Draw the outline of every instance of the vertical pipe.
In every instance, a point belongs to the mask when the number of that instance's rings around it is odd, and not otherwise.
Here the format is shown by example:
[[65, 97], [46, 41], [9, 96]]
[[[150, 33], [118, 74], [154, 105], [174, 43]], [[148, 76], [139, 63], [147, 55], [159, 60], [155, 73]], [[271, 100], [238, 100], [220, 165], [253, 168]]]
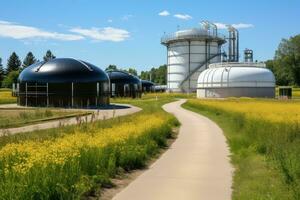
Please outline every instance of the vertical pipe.
[[[188, 59], [189, 61], [188, 66], [189, 70], [188, 77], [190, 75], [191, 71], [190, 67], [191, 63], [191, 54], [190, 50], [191, 46], [191, 41], [188, 41], [189, 47], [189, 51], [188, 49], [189, 53], [188, 52], [189, 58]], [[189, 78], [188, 93], [190, 93], [191, 87], [190, 88], [191, 83], [189, 82], [191, 82], [191, 78]]]
[[207, 69], [208, 68], [207, 63], [208, 58], [207, 53], [208, 53], [207, 50], [207, 40], [205, 40], [205, 69]]
[[74, 98], [73, 100], [74, 94], [74, 83], [72, 82], [71, 97], [72, 95], [71, 104], [72, 108], [74, 105]]
[[99, 82], [97, 82], [97, 92], [96, 103], [96, 107], [98, 105], [98, 101], [99, 93]]
[[35, 101], [36, 99], [36, 104], [35, 104], [36, 106], [38, 101], [37, 100], [37, 81], [35, 84], [36, 93], [35, 98], [36, 96]]
[[47, 81], [46, 89], [47, 103], [47, 108], [49, 105], [49, 85]]
[[25, 104], [27, 108], [28, 99], [27, 101], [27, 95], [28, 97], [27, 92], [27, 81], [25, 84], [25, 97], [26, 95], [25, 101], [26, 103]]
[[235, 30], [233, 31], [232, 32], [233, 36], [232, 41], [232, 61], [235, 62], [236, 62], [236, 34]]
[[167, 45], [167, 90], [171, 91], [170, 90], [170, 81], [169, 83], [170, 77], [169, 78], [170, 74], [169, 75], [170, 71], [169, 58], [169, 45]]
[[229, 29], [229, 33], [228, 48], [228, 61], [231, 62], [232, 52], [232, 39], [231, 32]]
[[236, 43], [237, 53], [237, 57], [236, 61], [239, 62], [239, 32], [240, 31], [236, 30], [236, 35], [237, 33], [236, 39], [237, 45]]

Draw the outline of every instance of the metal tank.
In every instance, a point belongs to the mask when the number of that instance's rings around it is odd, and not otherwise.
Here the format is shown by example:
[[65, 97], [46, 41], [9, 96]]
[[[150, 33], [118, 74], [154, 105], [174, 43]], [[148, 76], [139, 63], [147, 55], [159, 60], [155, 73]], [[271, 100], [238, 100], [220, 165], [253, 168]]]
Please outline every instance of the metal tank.
[[225, 37], [221, 36], [218, 32], [217, 28], [214, 24], [207, 22], [202, 22], [202, 27], [185, 30], [181, 30], [171, 34], [166, 34], [161, 38], [161, 43], [167, 47], [167, 90], [170, 92], [195, 92], [197, 87], [197, 80], [200, 73], [204, 70], [208, 68], [208, 64], [211, 63], [220, 62], [222, 53], [221, 52], [221, 46], [226, 42]]
[[275, 98], [275, 78], [273, 73], [266, 67], [264, 63], [240, 63], [236, 62], [230, 63], [216, 63], [210, 64], [208, 69], [205, 70], [199, 75], [197, 89], [197, 98], [216, 98], [239, 97], [252, 97]]

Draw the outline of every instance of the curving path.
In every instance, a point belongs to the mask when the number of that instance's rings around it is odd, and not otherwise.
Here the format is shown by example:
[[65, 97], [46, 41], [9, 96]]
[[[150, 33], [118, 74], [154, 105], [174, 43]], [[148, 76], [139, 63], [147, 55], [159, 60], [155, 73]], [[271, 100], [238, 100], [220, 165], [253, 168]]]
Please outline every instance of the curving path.
[[[12, 135], [14, 134], [27, 132], [37, 130], [41, 130], [59, 127], [60, 126], [72, 125], [77, 124], [79, 120], [83, 122], [88, 121], [89, 123], [92, 119], [92, 115], [86, 115], [88, 116], [83, 116], [78, 119], [75, 117], [68, 118], [43, 122], [36, 124], [30, 125], [14, 128], [0, 129], [0, 137], [7, 134]], [[98, 110], [94, 109], [82, 109], [85, 111], [92, 111], [95, 113], [93, 118], [94, 122], [96, 120], [102, 120], [125, 115], [132, 114], [142, 110], [139, 108], [131, 105], [123, 104], [114, 104], [118, 107], [123, 107], [125, 108], [117, 109], [102, 109]], [[0, 108], [21, 108], [15, 104], [8, 104], [6, 105], [1, 105]], [[81, 110], [79, 109], [72, 109], [75, 110]], [[71, 109], [66, 109], [69, 110], [73, 110]]]
[[149, 169], [130, 184], [113, 198], [119, 200], [210, 200], [224, 200], [231, 199], [231, 195], [232, 175], [233, 169], [230, 163], [229, 156], [229, 151], [221, 129], [213, 122], [207, 118], [193, 112], [186, 110], [181, 107], [185, 100], [182, 100], [164, 105], [163, 109], [175, 115], [181, 123], [181, 126], [178, 137], [169, 150], [164, 153]]

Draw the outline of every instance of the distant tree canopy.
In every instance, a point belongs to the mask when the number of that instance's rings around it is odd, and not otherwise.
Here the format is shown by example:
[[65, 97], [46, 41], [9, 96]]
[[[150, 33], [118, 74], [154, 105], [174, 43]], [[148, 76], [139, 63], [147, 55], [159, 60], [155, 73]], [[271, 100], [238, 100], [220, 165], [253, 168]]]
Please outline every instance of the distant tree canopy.
[[166, 78], [167, 69], [167, 65], [162, 65], [157, 68], [153, 68], [149, 71], [142, 71], [140, 77], [141, 79], [146, 80], [150, 80], [155, 83], [161, 85], [165, 85], [167, 81]]
[[266, 61], [266, 64], [269, 69], [272, 70], [276, 78], [276, 84], [279, 85], [295, 85], [300, 86], [300, 34], [295, 36], [288, 39], [283, 39], [279, 45], [279, 46], [276, 52], [275, 51], [275, 56], [273, 60], [270, 60]]
[[113, 70], [117, 70], [118, 69], [116, 65], [110, 65], [104, 70], [106, 71]]
[[53, 53], [49, 50], [47, 50], [46, 55], [43, 57], [44, 61], [48, 62], [47, 61], [57, 58], [52, 54]]
[[126, 72], [127, 72], [136, 76], [137, 76], [137, 72], [135, 68], [134, 67], [130, 67], [127, 69], [121, 69], [119, 68], [115, 65], [110, 65], [104, 70], [106, 71], [113, 70], [111, 71], [116, 70], [120, 70]]
[[7, 75], [2, 82], [2, 87], [8, 88], [12, 88], [12, 84], [17, 82], [17, 80], [20, 72], [19, 70], [17, 71], [12, 71], [8, 74]]
[[137, 70], [134, 68], [129, 67], [127, 71], [127, 69], [122, 70], [125, 71], [133, 75], [137, 76]]
[[[144, 80], [150, 80], [155, 83], [157, 84], [164, 85], [166, 84], [166, 79], [167, 67], [166, 65], [162, 65], [157, 68], [154, 68], [154, 67], [149, 71], [142, 71], [139, 77]], [[105, 69], [106, 71], [111, 70], [119, 70], [127, 72], [136, 76], [138, 76], [137, 70], [133, 67], [125, 68], [120, 68], [115, 65], [110, 65]]]
[[9, 58], [7, 62], [7, 70], [6, 68], [7, 73], [9, 73], [13, 71], [18, 71], [20, 70], [21, 62], [18, 56], [14, 51]]
[[36, 61], [37, 63], [37, 61], [32, 52], [28, 52], [24, 60], [22, 65], [23, 69], [35, 63]]
[[2, 86], [2, 82], [5, 77], [5, 71], [2, 64], [2, 60], [0, 57], [0, 88]]

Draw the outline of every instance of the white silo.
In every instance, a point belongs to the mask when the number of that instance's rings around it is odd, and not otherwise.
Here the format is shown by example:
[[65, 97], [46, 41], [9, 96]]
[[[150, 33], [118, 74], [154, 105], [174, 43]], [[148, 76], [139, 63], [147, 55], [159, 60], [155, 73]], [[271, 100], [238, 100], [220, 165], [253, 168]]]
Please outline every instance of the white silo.
[[197, 87], [197, 80], [200, 73], [204, 70], [208, 68], [208, 64], [211, 63], [220, 62], [222, 53], [221, 52], [221, 46], [226, 42], [224, 37], [220, 36], [217, 31], [217, 27], [213, 24], [208, 22], [203, 22], [204, 27], [185, 30], [181, 30], [171, 34], [165, 35], [161, 38], [161, 43], [167, 47], [167, 90], [171, 92], [195, 92]]

